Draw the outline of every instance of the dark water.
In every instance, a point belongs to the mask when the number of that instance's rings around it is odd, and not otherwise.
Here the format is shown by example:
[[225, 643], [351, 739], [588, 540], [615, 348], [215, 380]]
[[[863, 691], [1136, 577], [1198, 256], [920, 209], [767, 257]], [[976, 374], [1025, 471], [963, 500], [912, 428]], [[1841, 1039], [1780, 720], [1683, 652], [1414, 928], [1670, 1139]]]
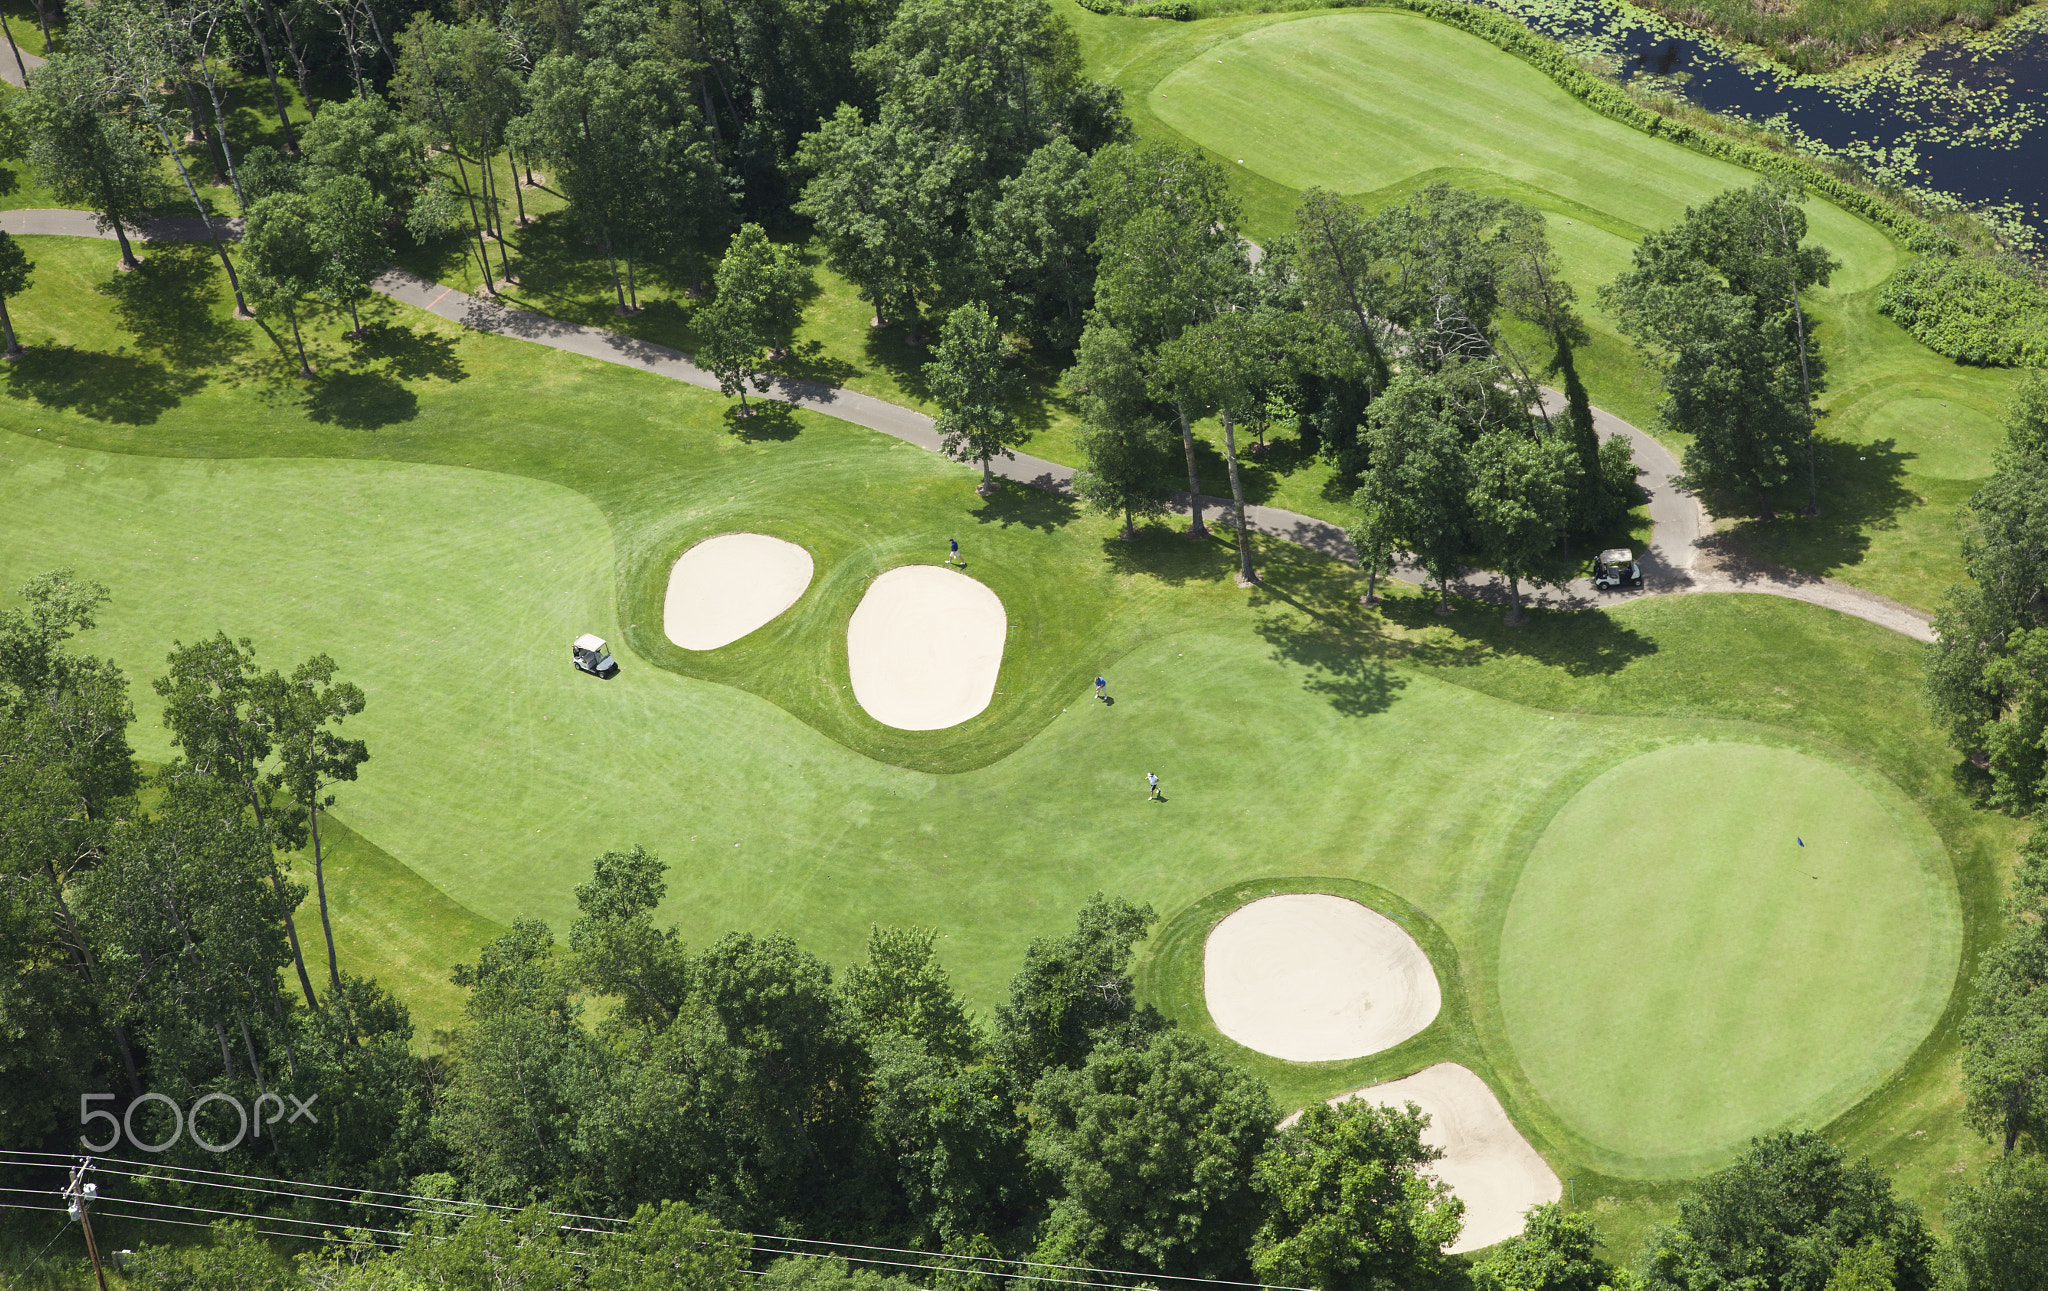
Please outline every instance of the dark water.
[[1665, 88], [1702, 107], [1776, 127], [1809, 147], [1853, 158], [1882, 180], [1914, 189], [1931, 202], [1975, 208], [2038, 251], [2048, 251], [2048, 11], [2029, 10], [1997, 32], [1968, 40], [1945, 41], [1880, 68], [1825, 77], [1797, 76], [1738, 58], [1726, 47], [1639, 10], [1612, 7], [1599, 0], [1480, 0], [1524, 19], [1530, 26], [1633, 81]]

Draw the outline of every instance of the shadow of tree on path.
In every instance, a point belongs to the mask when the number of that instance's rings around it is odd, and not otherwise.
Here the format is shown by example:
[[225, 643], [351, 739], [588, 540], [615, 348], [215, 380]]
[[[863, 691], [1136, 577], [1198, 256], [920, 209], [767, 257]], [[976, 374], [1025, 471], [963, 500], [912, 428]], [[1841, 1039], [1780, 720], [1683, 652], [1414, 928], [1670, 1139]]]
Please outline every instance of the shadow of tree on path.
[[204, 377], [181, 373], [158, 361], [125, 353], [108, 353], [50, 345], [32, 346], [8, 369], [7, 392], [50, 409], [71, 412], [96, 420], [129, 425], [151, 424], [203, 387]]

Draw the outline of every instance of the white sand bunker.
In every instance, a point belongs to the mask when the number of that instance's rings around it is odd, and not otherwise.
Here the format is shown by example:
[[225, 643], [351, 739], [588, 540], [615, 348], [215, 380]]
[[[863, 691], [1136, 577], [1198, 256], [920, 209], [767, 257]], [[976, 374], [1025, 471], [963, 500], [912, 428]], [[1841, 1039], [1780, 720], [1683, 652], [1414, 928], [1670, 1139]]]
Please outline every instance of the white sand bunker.
[[1471, 1071], [1455, 1063], [1439, 1063], [1409, 1077], [1361, 1089], [1329, 1101], [1333, 1104], [1355, 1098], [1398, 1109], [1411, 1101], [1431, 1117], [1422, 1139], [1445, 1154], [1428, 1168], [1465, 1203], [1464, 1227], [1458, 1240], [1449, 1249], [1453, 1254], [1478, 1250], [1520, 1233], [1529, 1207], [1557, 1200], [1563, 1191], [1558, 1176], [1518, 1132], [1487, 1085]]
[[812, 579], [814, 564], [809, 552], [797, 544], [757, 533], [731, 533], [708, 538], [685, 551], [673, 565], [664, 604], [664, 628], [669, 640], [686, 649], [704, 651], [728, 645], [772, 621], [799, 599]]
[[986, 709], [993, 696], [1007, 634], [1006, 612], [998, 596], [985, 585], [957, 571], [930, 565], [911, 565], [888, 570], [873, 581], [851, 617], [847, 628], [848, 660], [854, 697], [869, 714], [886, 725], [905, 730], [937, 730], [963, 723]]
[[1359, 1057], [1388, 1049], [1424, 1029], [1440, 1011], [1440, 987], [1426, 955], [1412, 937], [1392, 920], [1356, 902], [1324, 894], [1287, 894], [1257, 900], [1235, 911], [1215, 925], [1206, 942], [1204, 968], [1205, 999], [1213, 1021], [1224, 1035], [1259, 1052], [1294, 1061], [1326, 1061]]

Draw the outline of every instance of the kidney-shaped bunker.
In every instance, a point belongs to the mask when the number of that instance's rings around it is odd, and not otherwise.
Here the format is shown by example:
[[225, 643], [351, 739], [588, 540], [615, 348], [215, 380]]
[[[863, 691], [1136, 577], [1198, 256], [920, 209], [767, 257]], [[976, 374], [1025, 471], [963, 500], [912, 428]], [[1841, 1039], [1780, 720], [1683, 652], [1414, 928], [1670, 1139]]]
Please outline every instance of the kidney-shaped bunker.
[[703, 540], [684, 552], [673, 565], [664, 604], [664, 630], [671, 641], [686, 649], [701, 651], [715, 649], [737, 640], [772, 621], [800, 598], [813, 576], [814, 564], [809, 552], [795, 543], [756, 533], [728, 533]]
[[905, 730], [935, 730], [957, 725], [984, 711], [993, 696], [1007, 633], [1006, 611], [994, 591], [964, 574], [937, 566], [913, 565], [887, 570], [873, 581], [851, 617], [847, 628], [848, 658], [853, 694], [865, 711], [884, 724]]

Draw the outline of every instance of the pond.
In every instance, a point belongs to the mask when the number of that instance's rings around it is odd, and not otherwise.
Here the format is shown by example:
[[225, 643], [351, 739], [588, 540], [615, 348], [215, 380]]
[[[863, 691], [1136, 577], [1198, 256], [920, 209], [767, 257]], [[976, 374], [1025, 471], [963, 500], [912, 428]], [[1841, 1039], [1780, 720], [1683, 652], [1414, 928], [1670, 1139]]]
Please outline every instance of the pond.
[[1801, 75], [1739, 55], [1730, 46], [1641, 9], [1594, 0], [1479, 0], [1523, 19], [1533, 28], [1628, 81], [1672, 91], [1700, 107], [1764, 124], [1811, 148], [1854, 159], [1878, 179], [1914, 190], [1931, 203], [1976, 208], [2026, 245], [2048, 249], [2048, 21], [2048, 8], [2025, 9], [1994, 32], [1965, 39], [1946, 39], [1878, 64], [1822, 76]]

